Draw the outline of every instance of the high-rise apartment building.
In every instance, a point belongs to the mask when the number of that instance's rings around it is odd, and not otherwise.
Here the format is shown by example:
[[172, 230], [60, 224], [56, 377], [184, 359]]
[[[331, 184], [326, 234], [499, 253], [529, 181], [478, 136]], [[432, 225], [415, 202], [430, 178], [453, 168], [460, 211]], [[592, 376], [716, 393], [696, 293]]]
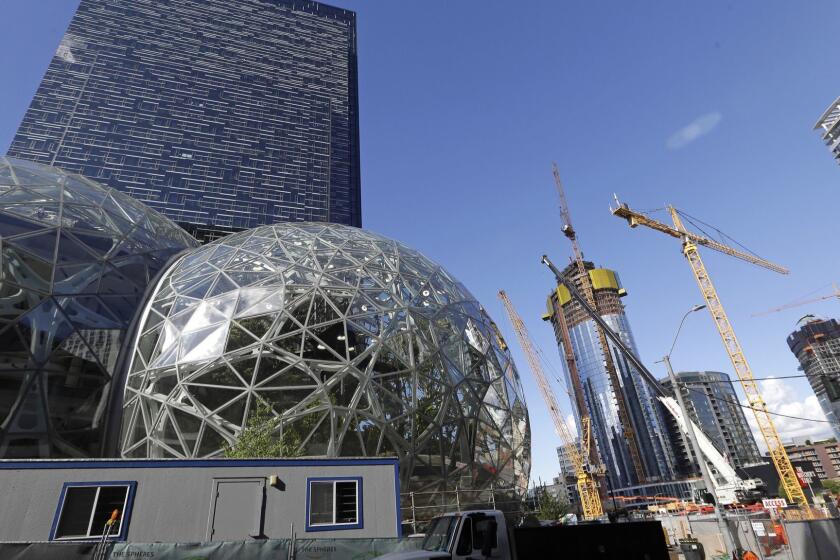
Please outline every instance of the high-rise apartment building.
[[[577, 478], [574, 464], [570, 455], [568, 447], [559, 445], [556, 449], [559, 463], [559, 476], [553, 478], [553, 486], [565, 488], [564, 495], [565, 501], [571, 505], [576, 505], [580, 503], [576, 482]], [[580, 440], [576, 438], [574, 445], [579, 448], [580, 444]]]
[[[676, 376], [690, 418], [698, 425], [733, 466], [740, 467], [762, 461], [755, 439], [750, 429], [731, 380], [727, 374], [720, 372], [704, 371], [702, 372], [678, 372]], [[689, 460], [687, 437], [678, 429], [675, 418], [668, 416], [668, 427], [674, 446], [679, 472], [686, 476], [700, 476], [699, 467], [695, 462]], [[674, 393], [673, 385], [669, 379], [665, 379], [660, 382], [667, 392]]]
[[835, 160], [840, 164], [840, 97], [838, 97], [826, 110], [814, 126], [814, 130], [820, 130], [823, 140], [830, 150]]
[[813, 443], [807, 442], [801, 445], [786, 445], [785, 448], [791, 460], [809, 461], [813, 466], [814, 471], [817, 477], [822, 480], [840, 478], [840, 446], [836, 440], [829, 440]]
[[[559, 446], [556, 448], [559, 464], [559, 471], [561, 476], [570, 477], [576, 477], [575, 467], [567, 447], [565, 446]], [[579, 439], [575, 439], [574, 445], [579, 448], [580, 443]]]
[[234, 231], [282, 221], [324, 221], [361, 226], [355, 13], [306, 0], [82, 0], [9, 148], [9, 155], [71, 170], [134, 196], [205, 240]]
[[835, 437], [840, 439], [840, 324], [834, 319], [819, 319], [813, 316], [808, 316], [799, 321], [800, 328], [786, 338], [791, 350], [800, 362], [800, 369], [805, 373], [822, 409], [830, 424]]
[[[667, 434], [662, 411], [651, 389], [638, 372], [611, 342], [609, 349], [621, 386], [617, 394], [610, 380], [605, 364], [605, 355], [599, 339], [597, 325], [571, 297], [567, 289], [561, 285], [549, 297], [548, 312], [543, 318], [551, 321], [562, 355], [563, 341], [557, 317], [562, 312], [569, 331], [572, 346], [584, 394], [584, 399], [592, 424], [592, 431], [600, 457], [606, 468], [612, 487], [617, 490], [638, 484], [672, 480], [674, 476], [674, 456]], [[597, 310], [608, 324], [635, 353], [635, 344], [621, 299], [626, 294], [615, 271], [595, 267], [593, 263], [586, 261], [585, 266], [594, 290]], [[621, 423], [617, 399], [624, 399], [639, 449], [645, 480], [638, 480], [624, 428]], [[570, 265], [561, 273], [579, 286], [585, 280], [578, 274], [576, 265]], [[564, 372], [568, 386], [573, 387], [567, 367]], [[576, 420], [580, 426], [579, 411], [575, 410]]]

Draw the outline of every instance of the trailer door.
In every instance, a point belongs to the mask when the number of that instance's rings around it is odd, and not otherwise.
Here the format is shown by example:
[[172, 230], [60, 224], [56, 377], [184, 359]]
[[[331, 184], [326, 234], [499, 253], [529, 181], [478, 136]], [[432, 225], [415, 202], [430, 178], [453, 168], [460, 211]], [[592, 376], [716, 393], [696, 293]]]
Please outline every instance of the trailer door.
[[265, 478], [229, 478], [227, 479], [214, 479], [213, 497], [208, 528], [208, 540], [216, 541], [246, 540], [250, 538], [257, 538], [263, 536], [264, 500]]

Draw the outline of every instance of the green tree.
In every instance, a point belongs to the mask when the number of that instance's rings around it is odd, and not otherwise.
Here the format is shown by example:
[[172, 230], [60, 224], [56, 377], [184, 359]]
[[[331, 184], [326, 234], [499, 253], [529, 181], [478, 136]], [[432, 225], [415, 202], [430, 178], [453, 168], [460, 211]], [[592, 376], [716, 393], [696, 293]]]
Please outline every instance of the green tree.
[[258, 400], [256, 407], [251, 410], [246, 425], [233, 445], [225, 445], [223, 451], [225, 458], [260, 458], [293, 457], [299, 456], [300, 438], [296, 431], [288, 429], [282, 430], [282, 434], [279, 438], [275, 433], [280, 423], [280, 419], [274, 416], [271, 407]]
[[570, 505], [566, 502], [560, 500], [551, 493], [543, 486], [536, 488], [536, 498], [538, 510], [537, 515], [540, 520], [551, 521], [557, 521], [562, 517], [571, 511]]
[[830, 479], [821, 481], [822, 486], [831, 493], [835, 495], [840, 495], [840, 479]]

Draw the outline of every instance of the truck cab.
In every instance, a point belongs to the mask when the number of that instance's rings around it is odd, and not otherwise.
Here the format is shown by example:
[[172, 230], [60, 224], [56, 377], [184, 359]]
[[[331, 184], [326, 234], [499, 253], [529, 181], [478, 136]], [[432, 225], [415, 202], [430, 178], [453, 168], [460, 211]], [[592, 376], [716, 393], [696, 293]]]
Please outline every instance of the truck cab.
[[492, 510], [479, 510], [467, 512], [445, 514], [431, 520], [419, 550], [383, 556], [380, 560], [411, 560], [430, 559], [473, 560], [510, 559], [510, 545], [506, 522], [501, 512]]
[[592, 523], [530, 527], [514, 527], [508, 524], [502, 512], [491, 510], [476, 510], [442, 515], [431, 520], [418, 550], [398, 552], [379, 557], [378, 560], [528, 560], [540, 558], [561, 558], [568, 560], [622, 559], [627, 560], [668, 560], [669, 556], [662, 526], [658, 521], [643, 521], [620, 523]]

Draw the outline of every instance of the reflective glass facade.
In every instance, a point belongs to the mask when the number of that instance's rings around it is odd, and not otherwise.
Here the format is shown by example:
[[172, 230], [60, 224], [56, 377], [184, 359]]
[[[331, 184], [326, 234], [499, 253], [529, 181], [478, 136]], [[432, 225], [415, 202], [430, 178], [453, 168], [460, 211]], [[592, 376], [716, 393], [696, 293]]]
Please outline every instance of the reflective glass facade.
[[[731, 464], [736, 467], [758, 462], [762, 459], [733, 385], [728, 375], [721, 372], [704, 371], [706, 372], [680, 372], [675, 375], [681, 384], [682, 395], [691, 419], [696, 422]], [[682, 474], [700, 476], [699, 467], [693, 462], [689, 463], [686, 439], [678, 430], [675, 419], [667, 415], [670, 432], [677, 457], [678, 468]], [[669, 379], [664, 379], [661, 385], [673, 394], [673, 387]]]
[[800, 368], [805, 374], [831, 427], [834, 436], [840, 441], [840, 324], [834, 319], [823, 320], [812, 316], [806, 316], [798, 330], [790, 335], [787, 340], [789, 347], [800, 362]]
[[442, 267], [401, 243], [350, 226], [308, 223], [265, 226], [226, 237], [185, 254], [164, 275], [143, 312], [126, 384], [121, 447], [122, 457], [215, 457], [238, 438], [251, 413], [263, 402], [279, 421], [275, 434], [294, 454], [322, 456], [398, 456], [404, 492], [417, 492], [415, 505], [441, 503], [444, 490], [487, 490], [521, 496], [527, 484], [530, 465], [530, 433], [523, 391], [513, 362], [498, 329], [475, 298]]
[[304, 0], [82, 0], [10, 147], [9, 155], [65, 168], [132, 195], [202, 238], [281, 221], [325, 221], [361, 226], [355, 13]]
[[104, 456], [104, 428], [110, 419], [112, 397], [121, 397], [121, 386], [112, 382], [120, 368], [120, 352], [128, 329], [148, 285], [173, 254], [198, 243], [169, 220], [130, 197], [76, 175], [23, 160], [0, 158], [0, 458], [16, 458]]
[[[565, 299], [561, 302], [556, 291], [550, 298], [551, 314], [547, 317], [554, 324], [561, 355], [563, 355], [562, 340], [553, 314], [562, 311], [566, 320], [589, 415], [600, 458], [607, 470], [611, 485], [615, 490], [638, 484], [629, 449], [620, 420], [616, 397], [605, 366], [604, 351], [601, 346], [596, 323], [587, 317], [578, 303]], [[655, 399], [653, 391], [613, 344], [609, 348], [620, 379], [622, 392], [636, 436], [647, 482], [672, 480], [674, 476], [674, 454], [667, 432], [662, 410]], [[614, 272], [603, 269], [595, 269], [591, 263], [586, 264], [594, 284], [597, 307], [603, 318], [631, 349], [638, 355], [628, 321], [619, 298], [625, 293], [618, 283]], [[567, 386], [573, 386], [564, 360], [564, 368]], [[577, 270], [570, 266], [563, 272], [573, 278]], [[608, 275], [613, 284], [598, 284], [599, 280]], [[578, 427], [580, 423], [578, 411], [575, 410]]]

